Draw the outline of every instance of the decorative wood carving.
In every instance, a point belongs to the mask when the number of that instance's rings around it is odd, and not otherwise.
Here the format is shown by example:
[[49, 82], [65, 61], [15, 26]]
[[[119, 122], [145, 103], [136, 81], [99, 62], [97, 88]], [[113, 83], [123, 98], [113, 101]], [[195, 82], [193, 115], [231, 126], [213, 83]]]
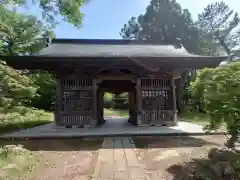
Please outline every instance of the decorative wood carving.
[[165, 121], [169, 121], [173, 120], [173, 97], [172, 88], [172, 83], [171, 79], [167, 79], [153, 78], [150, 79], [146, 78], [141, 78], [140, 81], [141, 96], [142, 102], [142, 115], [141, 120], [142, 118], [142, 124], [148, 124], [153, 125], [160, 124]]
[[93, 87], [93, 80], [91, 79], [62, 79], [61, 82], [63, 94], [62, 97], [61, 105], [62, 105], [61, 109], [60, 122], [58, 122], [62, 125], [75, 125], [79, 126], [92, 125], [91, 121], [94, 117], [94, 111], [95, 113], [93, 98], [94, 97], [93, 92], [94, 94]]

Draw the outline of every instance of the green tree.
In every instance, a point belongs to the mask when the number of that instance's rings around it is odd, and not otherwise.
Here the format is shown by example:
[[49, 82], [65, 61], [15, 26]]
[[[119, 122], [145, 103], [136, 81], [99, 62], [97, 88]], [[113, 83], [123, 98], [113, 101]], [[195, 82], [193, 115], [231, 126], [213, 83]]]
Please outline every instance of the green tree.
[[[129, 21], [121, 30], [120, 35], [125, 39], [130, 39], [147, 40], [156, 41], [165, 44], [172, 44], [179, 45], [181, 44], [190, 52], [198, 54], [213, 54], [214, 52], [214, 48], [210, 46], [211, 38], [209, 42], [208, 38], [203, 39], [201, 35], [207, 33], [198, 29], [192, 19], [190, 12], [186, 9], [182, 9], [180, 4], [175, 1], [177, 0], [152, 0], [147, 8], [145, 13], [137, 17], [132, 17]], [[210, 47], [213, 48], [210, 52]]]
[[16, 5], [23, 7], [24, 8], [25, 6], [32, 7], [38, 7], [39, 10], [42, 14], [42, 19], [44, 20], [51, 25], [55, 25], [59, 20], [61, 16], [62, 17], [64, 21], [74, 25], [76, 27], [80, 27], [82, 22], [83, 14], [82, 14], [80, 9], [84, 4], [87, 0], [1, 0], [0, 2], [4, 5], [9, 5], [7, 6]]
[[41, 21], [38, 21], [34, 16], [21, 14], [14, 11], [9, 10], [5, 7], [1, 5], [0, 6], [0, 14], [1, 12], [0, 21], [0, 41], [3, 42], [2, 45], [2, 50], [4, 54], [13, 55], [28, 54], [32, 54], [38, 52], [44, 45], [43, 38], [47, 37], [48, 36], [52, 36], [52, 34]]
[[53, 75], [47, 72], [43, 71], [36, 71], [33, 73], [29, 74], [29, 76], [28, 76], [33, 82], [37, 89], [36, 94], [38, 95], [34, 97], [33, 97], [31, 101], [32, 101], [32, 106], [37, 107], [35, 108], [43, 109], [48, 111], [52, 111], [54, 108], [56, 91], [56, 83], [55, 79]]
[[31, 80], [31, 79], [24, 75], [20, 75], [17, 71], [9, 67], [1, 61], [0, 68], [0, 95], [1, 99], [0, 102], [0, 106], [6, 109], [8, 109], [12, 107], [13, 106], [24, 105], [28, 105], [28, 107], [31, 103], [31, 100], [37, 96], [39, 96], [35, 93], [37, 92], [37, 88], [36, 87]]
[[[8, 9], [4, 6], [0, 5], [0, 12], [2, 15], [0, 18], [0, 32], [2, 32], [0, 35], [0, 53], [2, 54], [13, 55], [32, 54], [37, 52], [44, 47], [44, 43], [43, 39], [46, 37], [53, 36], [53, 33], [47, 29], [47, 28], [42, 22], [37, 20], [34, 16], [25, 15]], [[55, 94], [55, 82], [53, 77], [49, 73], [40, 71], [28, 72], [30, 71], [17, 71], [5, 65], [1, 66], [2, 70], [1, 75], [3, 83], [3, 89], [7, 92], [12, 92], [7, 94], [3, 95], [3, 97], [7, 97], [15, 101], [19, 101], [19, 97], [24, 98], [28, 103], [28, 105], [31, 105], [37, 108], [48, 110], [52, 110]], [[34, 92], [34, 96], [28, 93], [30, 92]], [[9, 74], [14, 74], [14, 76], [9, 76]], [[24, 80], [26, 81], [18, 81], [20, 79]]]
[[107, 92], [105, 93], [104, 94], [104, 104], [106, 108], [114, 108], [114, 99], [115, 95], [111, 93]]
[[225, 2], [216, 2], [211, 4], [210, 4], [205, 8], [203, 13], [199, 14], [198, 23], [197, 21], [198, 26], [206, 32], [205, 36], [209, 36], [213, 37], [213, 43], [217, 45], [219, 48], [219, 52], [223, 51], [224, 52], [230, 57], [229, 60], [232, 60], [231, 56], [236, 55], [234, 54], [239, 53], [240, 37], [240, 29], [238, 29], [238, 26], [240, 22], [240, 18], [238, 14], [239, 13], [234, 13]]
[[[186, 9], [182, 9], [180, 4], [175, 1], [177, 0], [152, 0], [147, 8], [145, 13], [137, 17], [132, 17], [129, 21], [121, 30], [120, 35], [125, 39], [132, 39], [145, 40], [156, 41], [163, 44], [174, 44], [178, 46], [182, 45], [191, 53], [203, 55], [215, 55], [217, 52], [217, 48], [213, 41], [212, 37], [207, 33], [205, 29], [199, 28], [196, 24], [192, 19], [190, 12]], [[181, 99], [185, 97], [188, 98], [184, 92], [184, 90], [189, 83], [188, 79], [192, 79], [193, 77], [189, 77], [189, 70], [182, 73], [182, 78], [178, 81], [177, 96], [178, 108], [179, 112], [183, 112], [183, 107], [181, 103]], [[195, 73], [191, 73], [192, 76]]]
[[233, 148], [235, 143], [240, 135], [240, 63], [239, 62], [235, 63], [231, 63], [228, 65], [223, 67], [219, 67], [214, 69], [204, 69], [199, 72], [195, 81], [192, 82], [189, 88], [194, 100], [203, 102], [205, 110], [209, 114], [210, 118], [210, 124], [207, 128], [210, 130], [218, 129], [224, 122], [226, 124], [227, 130], [231, 137], [227, 143], [227, 147]]

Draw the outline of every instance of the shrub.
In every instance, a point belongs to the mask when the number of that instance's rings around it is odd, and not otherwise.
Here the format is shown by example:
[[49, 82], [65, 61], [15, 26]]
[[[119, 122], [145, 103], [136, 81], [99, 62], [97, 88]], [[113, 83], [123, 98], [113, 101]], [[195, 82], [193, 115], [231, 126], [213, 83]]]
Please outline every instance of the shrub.
[[21, 177], [19, 177], [24, 175], [25, 173], [30, 175], [32, 173], [36, 171], [36, 169], [40, 167], [42, 158], [41, 156], [35, 154], [19, 145], [5, 145], [7, 146], [0, 147], [0, 171], [1, 177], [0, 179], [25, 179]]
[[52, 114], [45, 111], [27, 107], [21, 106], [14, 106], [10, 109], [6, 109], [3, 111], [0, 110], [0, 132], [3, 133], [7, 132], [21, 129], [25, 129], [41, 125], [49, 123], [53, 122], [52, 121]]
[[240, 178], [240, 154], [234, 151], [230, 150], [226, 150], [214, 148], [212, 148], [209, 152], [207, 157], [205, 157], [197, 159], [193, 159], [193, 161], [187, 162], [181, 165], [175, 165], [169, 168], [168, 171], [173, 174], [174, 174], [174, 180], [239, 180]]
[[114, 103], [113, 98], [114, 100], [114, 94], [107, 92], [105, 93], [104, 94], [104, 104], [106, 108], [114, 108]]
[[199, 102], [203, 102], [205, 110], [210, 117], [210, 122], [206, 129], [213, 130], [218, 129], [223, 122], [226, 123], [227, 131], [231, 136], [228, 141], [226, 145], [230, 148], [234, 148], [235, 143], [237, 140], [240, 133], [240, 62], [235, 63], [230, 63], [229, 65], [222, 67], [218, 67], [214, 69], [204, 69], [197, 73], [197, 77], [195, 81], [191, 83], [189, 89], [195, 101]]

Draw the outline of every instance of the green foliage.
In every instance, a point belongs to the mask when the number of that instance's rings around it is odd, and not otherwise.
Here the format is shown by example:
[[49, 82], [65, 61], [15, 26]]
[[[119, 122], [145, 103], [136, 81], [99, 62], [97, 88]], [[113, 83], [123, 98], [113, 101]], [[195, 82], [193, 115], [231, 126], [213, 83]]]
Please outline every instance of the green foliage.
[[224, 122], [226, 124], [227, 130], [231, 137], [228, 142], [227, 146], [232, 148], [237, 139], [240, 134], [240, 63], [239, 62], [235, 63], [232, 63], [226, 66], [213, 69], [204, 69], [197, 73], [197, 77], [195, 81], [191, 83], [189, 89], [195, 101], [201, 101], [205, 106], [205, 111], [209, 114], [210, 118], [210, 124], [207, 128], [211, 130], [216, 129]]
[[104, 102], [105, 108], [122, 109], [126, 109], [124, 110], [128, 109], [128, 94], [126, 91], [125, 93], [115, 94], [109, 93], [105, 93], [104, 96]]
[[104, 102], [107, 103], [113, 100], [114, 96], [114, 94], [110, 93], [106, 92], [108, 93], [104, 93]]
[[114, 100], [113, 102], [114, 98], [114, 94], [107, 92], [105, 93], [104, 94], [104, 104], [106, 108], [113, 108], [114, 106]]
[[[164, 44], [173, 44], [178, 45], [182, 44], [189, 52], [200, 54], [212, 54], [215, 48], [211, 47], [211, 41], [207, 38], [203, 38], [202, 34], [205, 33], [196, 27], [192, 19], [190, 12], [186, 9], [182, 9], [181, 5], [174, 0], [152, 0], [146, 10], [145, 14], [141, 15], [137, 17], [132, 17], [127, 24], [125, 24], [120, 33], [124, 39], [130, 39], [149, 40], [156, 41], [160, 42]], [[213, 48], [212, 52], [209, 48]]]
[[51, 25], [55, 25], [59, 20], [59, 16], [62, 16], [65, 21], [72, 24], [76, 27], [80, 27], [80, 26], [82, 22], [83, 14], [82, 14], [80, 9], [84, 4], [88, 0], [2, 0], [2, 4], [7, 5], [18, 5], [22, 7], [23, 9], [26, 4], [29, 7], [33, 6], [38, 7], [39, 11], [42, 13], [42, 17], [45, 21]]
[[223, 48], [223, 51], [229, 55], [233, 55], [239, 50], [240, 40], [240, 29], [236, 29], [238, 26], [240, 22], [240, 18], [238, 14], [239, 13], [234, 13], [225, 2], [221, 1], [222, 2], [215, 2], [211, 4], [208, 5], [204, 10], [204, 12], [199, 15], [198, 21], [197, 23], [200, 28], [204, 29], [206, 33], [205, 35], [209, 37], [209, 36], [212, 37], [213, 43], [220, 47], [220, 52]]
[[182, 165], [175, 165], [173, 166], [168, 169], [169, 172], [174, 174], [174, 176], [173, 180], [228, 180], [236, 180], [240, 179], [240, 153], [234, 151], [228, 150], [223, 150], [215, 148], [212, 148], [208, 153], [207, 157], [196, 158], [189, 162], [186, 162]]
[[1, 5], [0, 6], [0, 40], [2, 43], [2, 47], [1, 47], [4, 54], [12, 55], [27, 54], [32, 54], [38, 52], [44, 45], [43, 38], [47, 37], [48, 36], [53, 36], [51, 31], [48, 30], [44, 24], [40, 21], [38, 21], [36, 17], [29, 15], [24, 15], [11, 10], [9, 10], [5, 7]]
[[39, 166], [42, 159], [40, 156], [35, 154], [24, 148], [20, 145], [6, 145], [2, 147], [0, 147], [0, 169], [1, 179], [15, 179], [21, 177], [19, 176], [29, 175], [35, 171], [35, 170], [41, 166]]
[[188, 122], [194, 123], [195, 124], [204, 125], [208, 125], [209, 123], [209, 116], [207, 114], [203, 113], [201, 113], [197, 111], [191, 110], [193, 111], [188, 110], [190, 111], [186, 111], [182, 114], [180, 114], [181, 121], [182, 120]]
[[[16, 70], [6, 65], [2, 60], [0, 63], [0, 132], [6, 132], [15, 130], [28, 128], [52, 122], [52, 115], [44, 111], [33, 108], [33, 106], [38, 108], [50, 110], [53, 106], [54, 88], [55, 84], [52, 76], [45, 72], [39, 72], [29, 75], [29, 72]], [[42, 39], [47, 36], [52, 36], [51, 32], [47, 30], [46, 26], [41, 22], [37, 20], [34, 16], [29, 16], [18, 13], [7, 8], [1, 4], [0, 7], [0, 55], [13, 55], [32, 54], [37, 52], [44, 46]]]
[[[30, 106], [34, 105], [34, 103], [42, 100], [42, 98], [48, 98], [43, 95], [49, 93], [41, 91], [45, 87], [40, 85], [44, 84], [45, 86], [50, 88], [50, 85], [47, 86], [48, 79], [40, 84], [41, 81], [36, 81], [37, 78], [33, 78], [34, 75], [31, 77], [26, 76], [6, 65], [2, 62], [0, 65], [0, 132], [6, 132], [20, 129], [24, 129], [52, 122], [52, 115], [42, 110], [38, 110]], [[47, 104], [50, 99], [45, 99], [46, 102], [43, 102], [41, 105]], [[47, 90], [51, 93], [51, 88]], [[45, 77], [40, 74], [39, 77]], [[54, 86], [54, 83], [50, 84]]]
[[118, 109], [125, 109], [125, 110], [129, 108], [128, 105], [128, 93], [126, 92], [122, 93], [116, 95], [114, 100], [115, 104], [115, 108]]
[[106, 109], [105, 107], [104, 112], [104, 116], [117, 116], [124, 117], [128, 117], [129, 113], [127, 110], [113, 109]]
[[52, 111], [54, 107], [55, 102], [56, 88], [56, 82], [54, 79], [53, 75], [47, 72], [42, 71], [38, 71], [29, 75], [30, 78], [33, 82], [36, 87], [37, 85], [37, 92], [36, 90], [37, 95], [32, 99], [32, 103], [31, 104], [35, 107], [49, 111]]
[[[24, 71], [17, 71], [7, 66], [2, 62], [0, 66], [1, 87], [2, 91], [2, 97], [0, 102], [5, 108], [14, 105], [29, 105], [42, 109], [49, 110], [53, 110], [53, 104], [55, 96], [55, 82], [53, 77], [49, 73], [40, 71], [35, 72], [31, 74], [31, 73]], [[3, 16], [0, 17], [0, 43], [0, 49], [0, 53], [3, 54], [17, 55], [26, 54], [32, 54], [38, 52], [44, 45], [42, 38], [49, 36], [53, 36], [52, 32], [48, 30], [44, 24], [36, 19], [34, 16], [30, 16], [24, 15], [8, 9], [4, 6], [0, 4], [0, 12]]]
[[44, 111], [32, 108], [30, 108], [22, 106], [14, 106], [3, 111], [4, 110], [0, 110], [0, 132], [2, 133], [17, 130], [21, 129], [25, 129], [41, 125], [49, 123], [53, 122], [52, 121], [52, 114]]
[[[17, 71], [11, 68], [3, 63], [1, 63], [0, 66], [0, 132], [6, 132], [20, 129], [24, 129], [52, 122], [52, 114], [32, 107], [33, 105], [38, 108], [44, 106], [52, 107], [52, 104], [50, 104], [49, 101], [52, 103], [51, 97], [55, 97], [51, 94], [47, 94], [53, 89], [48, 89], [44, 92], [44, 88], [51, 88], [55, 83], [46, 84], [50, 82], [50, 77], [44, 82], [39, 80], [33, 75], [29, 77], [25, 75], [22, 75]], [[39, 74], [39, 77], [48, 77], [46, 73], [46, 75]]]
[[30, 103], [32, 99], [36, 97], [36, 93], [37, 89], [34, 85], [32, 81], [26, 76], [21, 74], [15, 70], [9, 67], [3, 63], [0, 63], [0, 95], [1, 93], [0, 101], [0, 105], [6, 107], [6, 106], [21, 105], [26, 105]]

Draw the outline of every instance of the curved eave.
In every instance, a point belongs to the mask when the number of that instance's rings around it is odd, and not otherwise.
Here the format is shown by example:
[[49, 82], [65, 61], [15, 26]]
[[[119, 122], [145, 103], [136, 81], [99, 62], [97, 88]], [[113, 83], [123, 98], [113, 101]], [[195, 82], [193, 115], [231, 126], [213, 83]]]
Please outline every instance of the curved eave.
[[112, 64], [114, 65], [117, 61], [123, 64], [133, 59], [138, 60], [148, 66], [167, 66], [173, 68], [194, 68], [198, 69], [206, 67], [216, 67], [223, 61], [228, 58], [223, 56], [219, 57], [197, 56], [189, 57], [115, 57], [117, 56], [111, 57], [60, 57], [38, 56], [0, 56], [0, 59], [6, 61], [6, 63], [14, 68], [19, 69], [34, 69], [53, 70], [62, 64], [68, 64], [73, 66], [78, 65], [82, 66], [86, 63], [104, 67], [107, 64]]

